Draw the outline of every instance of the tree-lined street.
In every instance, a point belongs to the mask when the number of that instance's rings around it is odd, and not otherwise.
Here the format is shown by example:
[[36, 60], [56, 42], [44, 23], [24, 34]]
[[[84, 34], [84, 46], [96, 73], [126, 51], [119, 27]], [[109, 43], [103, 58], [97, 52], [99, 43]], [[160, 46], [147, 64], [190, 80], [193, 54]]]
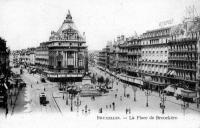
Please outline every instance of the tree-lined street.
[[[72, 113], [82, 115], [99, 114], [101, 110], [103, 114], [110, 114], [108, 113], [117, 114], [126, 114], [130, 113], [132, 114], [147, 113], [152, 113], [156, 115], [162, 115], [162, 110], [160, 106], [161, 98], [157, 92], [150, 92], [151, 94], [148, 98], [148, 108], [146, 105], [146, 100], [145, 91], [138, 88], [135, 92], [130, 84], [126, 88], [126, 93], [130, 97], [124, 96], [124, 91], [123, 83], [117, 80], [108, 74], [94, 67], [90, 69], [92, 73], [96, 74], [96, 72], [98, 76], [104, 76], [105, 78], [114, 79], [113, 88], [108, 92], [110, 93], [105, 93], [101, 96], [96, 97], [93, 99], [90, 97], [86, 97], [74, 96], [72, 103], [73, 111], [71, 111], [71, 100], [66, 92], [59, 91], [58, 87], [59, 87], [57, 83], [53, 83], [48, 81], [45, 83], [40, 82], [40, 75], [36, 74], [29, 74], [25, 69], [22, 76], [23, 80], [28, 84], [20, 93], [17, 100], [13, 111], [9, 110], [9, 115], [23, 114], [40, 113], [48, 114], [51, 113], [56, 113], [59, 115], [64, 115], [68, 113]], [[189, 104], [189, 108], [184, 110], [181, 106], [184, 103], [180, 100], [176, 100], [175, 97], [170, 96], [166, 96], [165, 107], [164, 111], [167, 115], [176, 113], [177, 114], [188, 116], [195, 115], [200, 116], [200, 109], [196, 108], [195, 104]], [[47, 101], [49, 101], [45, 106], [40, 104], [39, 100], [39, 96], [41, 92], [45, 92], [47, 96]], [[78, 105], [76, 101], [81, 101]], [[136, 96], [136, 100], [134, 100], [134, 95]], [[19, 70], [18, 68], [14, 70]]]

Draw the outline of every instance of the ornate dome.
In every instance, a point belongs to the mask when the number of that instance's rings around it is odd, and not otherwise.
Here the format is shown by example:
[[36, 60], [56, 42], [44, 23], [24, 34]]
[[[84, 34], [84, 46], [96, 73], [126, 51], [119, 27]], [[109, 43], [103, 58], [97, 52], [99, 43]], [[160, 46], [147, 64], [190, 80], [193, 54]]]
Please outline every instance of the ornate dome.
[[52, 31], [51, 33], [50, 40], [84, 40], [84, 39], [80, 33], [79, 32], [74, 23], [72, 19], [72, 17], [69, 10], [68, 9], [68, 13], [66, 17], [66, 18], [61, 26], [58, 30], [57, 32]]

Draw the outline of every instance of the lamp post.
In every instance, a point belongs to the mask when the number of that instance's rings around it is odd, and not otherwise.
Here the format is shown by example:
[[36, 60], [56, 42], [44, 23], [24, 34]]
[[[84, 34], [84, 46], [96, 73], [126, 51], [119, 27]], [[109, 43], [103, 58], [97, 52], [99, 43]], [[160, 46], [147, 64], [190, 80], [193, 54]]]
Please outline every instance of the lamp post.
[[152, 95], [151, 94], [149, 90], [147, 89], [145, 93], [145, 94], [147, 97], [146, 103], [146, 107], [150, 106], [148, 104], [148, 96]]
[[124, 82], [123, 86], [124, 90], [124, 97], [126, 97], [126, 88], [127, 86]]
[[[68, 100], [69, 96], [68, 95], [68, 91], [66, 90], [65, 89], [66, 93], [66, 105], [68, 105]], [[66, 86], [67, 88], [67, 84], [66, 82]]]
[[70, 109], [72, 113], [73, 110], [73, 95], [72, 93], [70, 97], [71, 101], [71, 106]]
[[79, 94], [77, 97], [77, 101], [74, 102], [74, 103], [77, 108], [77, 112], [79, 112], [79, 106], [81, 105], [81, 101], [79, 99]]
[[[148, 98], [151, 94], [151, 92], [149, 90], [149, 83], [145, 84], [147, 85], [147, 90], [146, 88], [145, 94], [147, 97], [146, 103], [146, 107], [150, 106], [148, 104]], [[145, 81], [151, 81], [151, 77], [148, 76], [148, 78], [147, 76]], [[145, 79], [143, 76], [143, 81], [144, 83], [144, 79]]]
[[[71, 105], [70, 110], [73, 111], [73, 98], [81, 91], [79, 90], [78, 89], [75, 85], [71, 85], [73, 86], [68, 86], [67, 90], [70, 95], [71, 103]], [[66, 102], [68, 102], [67, 100]]]
[[160, 108], [162, 109], [162, 114], [164, 114], [165, 104], [166, 98], [164, 94], [165, 93], [162, 93], [161, 98]]
[[197, 108], [199, 108], [200, 96], [200, 88], [198, 88], [197, 91], [197, 102], [196, 100], [197, 104]]
[[[75, 90], [74, 90], [73, 86], [70, 86], [70, 88], [69, 86], [67, 90], [70, 95], [71, 105], [70, 109], [72, 113], [73, 109], [73, 98], [75, 94]], [[68, 102], [68, 101], [67, 100], [67, 102]]]
[[183, 110], [184, 117], [185, 115], [185, 111], [188, 107], [189, 109], [189, 104], [186, 102], [184, 100], [182, 105], [181, 103], [181, 107]]
[[63, 92], [63, 99], [64, 101], [64, 96], [65, 88], [63, 83], [62, 82], [63, 90], [62, 88]]
[[137, 88], [133, 86], [132, 87], [134, 94], [134, 101], [136, 101], [136, 94]]
[[199, 108], [199, 104], [200, 98], [199, 96], [197, 99], [197, 108]]

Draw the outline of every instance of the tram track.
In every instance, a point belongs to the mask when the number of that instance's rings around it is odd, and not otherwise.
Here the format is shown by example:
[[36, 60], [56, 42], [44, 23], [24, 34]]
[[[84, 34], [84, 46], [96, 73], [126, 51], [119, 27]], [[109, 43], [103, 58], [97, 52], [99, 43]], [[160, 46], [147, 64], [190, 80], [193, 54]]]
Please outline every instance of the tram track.
[[63, 114], [55, 98], [53, 95], [53, 93], [51, 93], [52, 95], [53, 100], [56, 105], [58, 109], [60, 114], [63, 115]]

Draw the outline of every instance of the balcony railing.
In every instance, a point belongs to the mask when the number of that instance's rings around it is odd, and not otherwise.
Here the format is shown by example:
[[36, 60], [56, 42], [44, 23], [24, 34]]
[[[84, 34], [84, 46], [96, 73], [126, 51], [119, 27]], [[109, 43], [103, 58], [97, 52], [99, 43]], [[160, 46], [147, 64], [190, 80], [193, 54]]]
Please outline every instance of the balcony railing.
[[139, 55], [140, 57], [141, 53], [142, 52], [128, 52], [127, 55]]
[[190, 61], [197, 61], [197, 58], [193, 57], [183, 57], [179, 56], [181, 57], [170, 57], [167, 59], [172, 60], [177, 60]]
[[189, 49], [186, 48], [182, 49], [169, 49], [169, 52], [197, 52], [197, 49]]
[[179, 66], [173, 65], [169, 65], [168, 68], [182, 70], [195, 71], [196, 73], [197, 69], [196, 67], [189, 67], [189, 68], [185, 66]]
[[118, 61], [128, 61], [128, 59], [118, 59]]

